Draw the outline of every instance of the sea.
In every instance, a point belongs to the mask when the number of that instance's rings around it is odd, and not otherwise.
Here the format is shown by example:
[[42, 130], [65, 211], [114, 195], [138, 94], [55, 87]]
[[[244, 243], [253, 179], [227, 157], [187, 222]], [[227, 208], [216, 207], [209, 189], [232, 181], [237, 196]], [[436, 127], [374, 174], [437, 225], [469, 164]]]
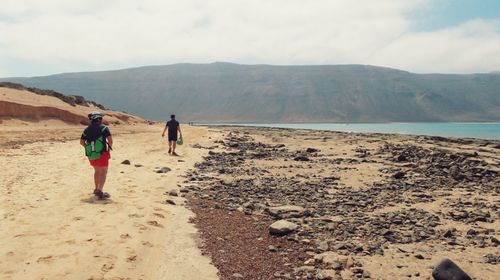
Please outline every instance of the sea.
[[222, 124], [226, 125], [281, 128], [300, 129], [327, 130], [345, 132], [379, 133], [396, 134], [421, 135], [436, 136], [458, 138], [472, 138], [494, 140], [500, 140], [500, 123], [297, 123], [261, 124], [237, 123], [239, 124]]

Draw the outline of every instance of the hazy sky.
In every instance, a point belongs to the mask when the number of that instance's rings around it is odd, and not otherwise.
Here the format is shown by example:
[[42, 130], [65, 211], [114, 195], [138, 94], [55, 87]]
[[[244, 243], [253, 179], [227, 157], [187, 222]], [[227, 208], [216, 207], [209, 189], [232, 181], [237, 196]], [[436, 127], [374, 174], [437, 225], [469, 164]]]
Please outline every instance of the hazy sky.
[[184, 62], [203, 63], [221, 61], [249, 64], [369, 64], [392, 67], [421, 73], [426, 72], [462, 73], [500, 71], [500, 0], [238, 0], [49, 0], [2, 0], [0, 7], [0, 77], [45, 75], [66, 72], [101, 70]]

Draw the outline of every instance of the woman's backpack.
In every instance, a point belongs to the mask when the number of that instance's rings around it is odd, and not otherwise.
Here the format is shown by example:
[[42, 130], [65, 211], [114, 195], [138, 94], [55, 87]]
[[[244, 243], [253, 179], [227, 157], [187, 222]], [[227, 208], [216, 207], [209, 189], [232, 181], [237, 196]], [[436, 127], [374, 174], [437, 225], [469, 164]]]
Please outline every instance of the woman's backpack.
[[102, 126], [100, 129], [101, 134], [97, 139], [93, 140], [86, 140], [85, 143], [85, 154], [89, 159], [90, 160], [95, 160], [100, 158], [102, 153], [107, 150], [106, 149], [106, 141], [103, 136], [103, 132], [108, 128], [106, 126]]

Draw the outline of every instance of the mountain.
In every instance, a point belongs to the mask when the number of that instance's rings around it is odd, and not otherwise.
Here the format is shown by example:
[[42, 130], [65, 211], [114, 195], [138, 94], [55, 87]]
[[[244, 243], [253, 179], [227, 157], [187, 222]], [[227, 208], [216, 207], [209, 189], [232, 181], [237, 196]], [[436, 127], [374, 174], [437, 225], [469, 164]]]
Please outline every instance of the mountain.
[[70, 73], [28, 78], [5, 78], [0, 80], [20, 83], [24, 85], [57, 90], [69, 94], [80, 95], [111, 107], [153, 119], [166, 119], [172, 113], [176, 113], [181, 121], [210, 122], [373, 122], [488, 121], [500, 121], [500, 74], [453, 75], [449, 74], [416, 74], [388, 68], [360, 65], [293, 66], [243, 65], [227, 63], [179, 64], [161, 66], [152, 66], [110, 71]]

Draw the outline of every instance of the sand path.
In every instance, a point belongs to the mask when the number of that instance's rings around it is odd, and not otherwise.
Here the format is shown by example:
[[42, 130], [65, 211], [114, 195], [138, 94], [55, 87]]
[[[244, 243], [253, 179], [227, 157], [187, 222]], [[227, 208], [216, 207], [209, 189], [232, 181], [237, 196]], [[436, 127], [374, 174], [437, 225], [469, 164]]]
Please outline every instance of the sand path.
[[[3, 146], [0, 155], [2, 190], [0, 201], [0, 279], [217, 279], [217, 271], [206, 257], [202, 256], [197, 246], [197, 231], [188, 221], [192, 213], [184, 207], [182, 198], [174, 196], [177, 206], [165, 204], [166, 192], [176, 189], [183, 179], [181, 175], [201, 159], [204, 150], [189, 148], [189, 143], [199, 142], [203, 144], [207, 130], [202, 128], [186, 128], [189, 141], [178, 151], [183, 155], [179, 158], [166, 155], [165, 143], [160, 140], [161, 127], [144, 127], [140, 134], [116, 134], [106, 189], [113, 197], [107, 202], [97, 201], [91, 193], [93, 189], [92, 171], [76, 139], [66, 142], [37, 142], [24, 145], [19, 150]], [[168, 167], [173, 170], [165, 174], [155, 173], [155, 167]], [[119, 164], [126, 159], [130, 160], [132, 165]]]

